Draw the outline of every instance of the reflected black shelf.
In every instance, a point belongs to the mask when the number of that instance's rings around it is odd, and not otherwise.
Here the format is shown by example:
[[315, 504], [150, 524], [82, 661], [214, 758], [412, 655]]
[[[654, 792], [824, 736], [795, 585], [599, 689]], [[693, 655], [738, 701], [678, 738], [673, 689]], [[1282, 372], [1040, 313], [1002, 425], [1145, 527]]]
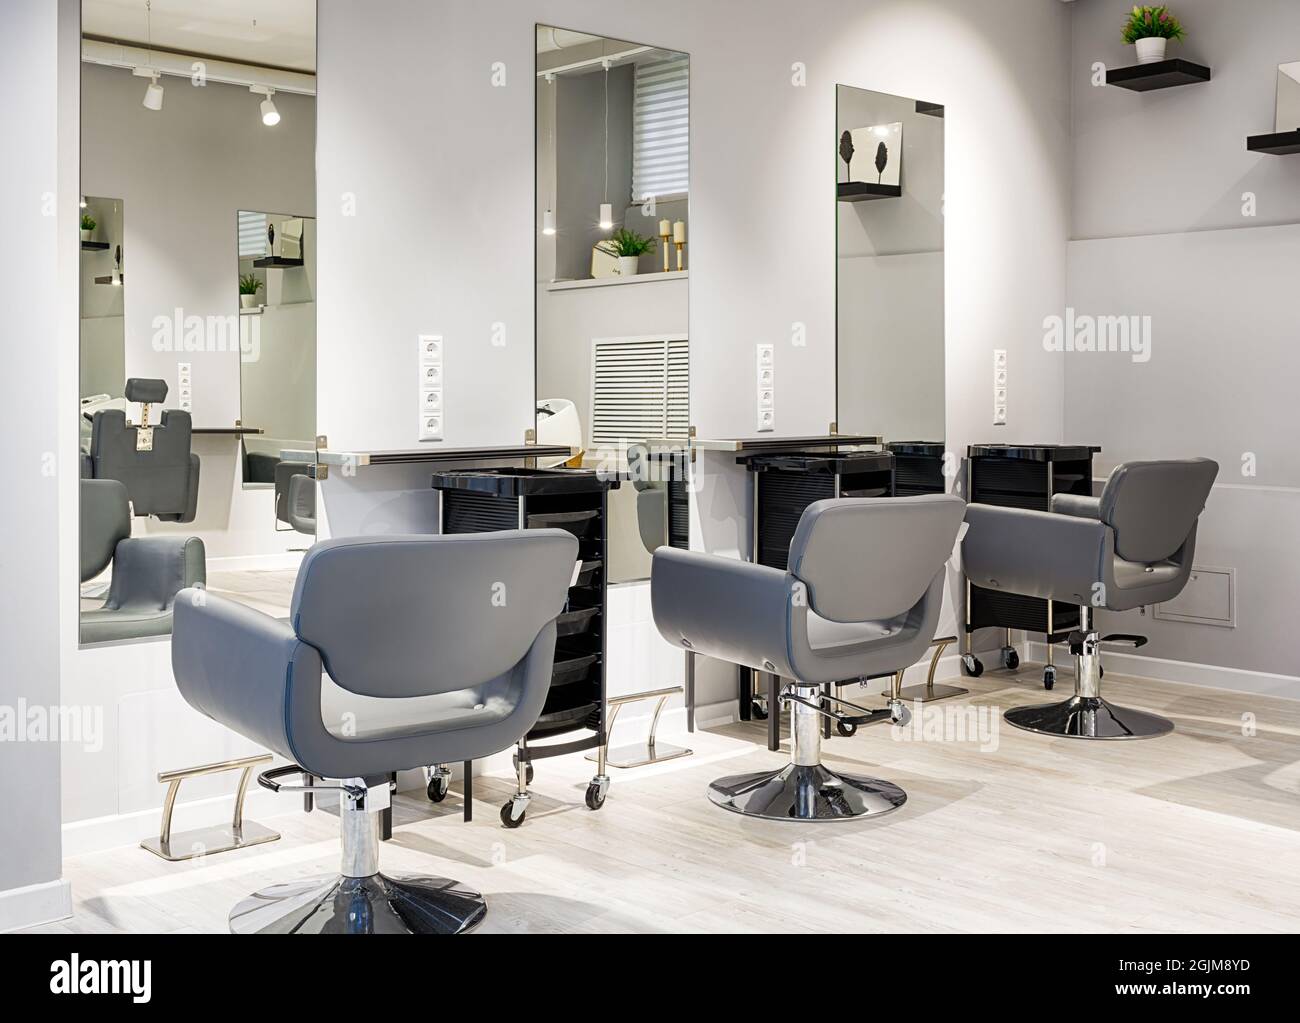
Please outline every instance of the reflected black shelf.
[[1270, 155], [1291, 155], [1300, 154], [1300, 129], [1291, 131], [1251, 136], [1246, 138], [1247, 151]]
[[304, 266], [304, 260], [300, 258], [295, 259], [275, 256], [270, 257], [264, 257], [253, 261], [253, 267], [258, 269], [275, 268], [295, 268]]
[[82, 250], [87, 250], [102, 251], [110, 248], [110, 242], [104, 242], [82, 240], [80, 244]]
[[[92, 281], [97, 285], [114, 285], [114, 281], [112, 275], [95, 276]], [[124, 285], [124, 273], [118, 275], [117, 285]]]
[[839, 201], [846, 202], [857, 202], [901, 197], [902, 190], [900, 185], [888, 185], [854, 181], [837, 183], [837, 196]]
[[1211, 68], [1181, 59], [1168, 59], [1162, 61], [1107, 70], [1107, 84], [1139, 92], [1143, 92], [1201, 83], [1211, 81]]

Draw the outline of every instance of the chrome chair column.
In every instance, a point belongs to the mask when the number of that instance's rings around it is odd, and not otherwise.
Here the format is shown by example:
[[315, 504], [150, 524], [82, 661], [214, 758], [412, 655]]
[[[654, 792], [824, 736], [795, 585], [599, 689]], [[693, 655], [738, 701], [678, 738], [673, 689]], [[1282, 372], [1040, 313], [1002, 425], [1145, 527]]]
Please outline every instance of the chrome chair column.
[[482, 921], [487, 908], [483, 896], [453, 880], [425, 876], [391, 877], [379, 872], [380, 816], [389, 805], [390, 789], [388, 782], [367, 787], [361, 779], [352, 779], [339, 785], [283, 786], [273, 783], [275, 775], [299, 772], [296, 764], [259, 776], [259, 784], [267, 777], [276, 791], [339, 790], [342, 855], [339, 874], [268, 886], [239, 902], [229, 915], [229, 929], [234, 933], [290, 934], [299, 933], [349, 934], [457, 934], [470, 929]]
[[779, 770], [728, 776], [710, 783], [708, 796], [719, 807], [747, 816], [775, 820], [824, 821], [884, 814], [905, 804], [907, 797], [903, 789], [887, 781], [837, 773], [821, 764], [822, 719], [827, 713], [822, 707], [822, 687], [796, 683], [781, 693], [780, 702], [791, 705], [791, 762]]
[[1101, 697], [1101, 638], [1093, 626], [1093, 609], [1084, 605], [1080, 610], [1080, 629], [1071, 635], [1070, 642], [1076, 665], [1075, 695], [1066, 701], [1013, 708], [1004, 714], [1005, 719], [1017, 728], [1046, 734], [1089, 739], [1123, 739], [1156, 737], [1173, 731], [1174, 723], [1158, 715], [1113, 704]]

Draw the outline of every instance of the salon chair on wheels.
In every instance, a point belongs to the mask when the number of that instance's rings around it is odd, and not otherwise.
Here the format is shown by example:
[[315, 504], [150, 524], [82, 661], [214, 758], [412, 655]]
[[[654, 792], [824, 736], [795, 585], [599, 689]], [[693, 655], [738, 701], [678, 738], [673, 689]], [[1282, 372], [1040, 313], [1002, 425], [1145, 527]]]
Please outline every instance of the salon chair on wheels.
[[658, 631], [673, 645], [790, 680], [779, 694], [779, 702], [791, 707], [791, 762], [782, 769], [721, 778], [710, 785], [709, 798], [723, 808], [749, 816], [778, 820], [827, 820], [856, 818], [891, 811], [906, 802], [906, 792], [889, 782], [835, 773], [821, 764], [822, 718], [858, 725], [875, 719], [876, 714], [827, 693], [824, 684], [892, 674], [923, 658], [933, 638], [942, 602], [946, 566], [963, 520], [964, 501], [948, 494], [903, 498], [858, 498], [816, 501], [804, 509], [790, 545], [787, 571], [730, 558], [661, 547], [654, 555], [652, 571], [652, 611]]
[[1157, 715], [1112, 704], [1100, 696], [1102, 643], [1145, 644], [1145, 637], [1121, 634], [1099, 637], [1092, 617], [1096, 608], [1120, 612], [1172, 599], [1184, 589], [1192, 568], [1197, 522], [1217, 474], [1219, 465], [1207, 459], [1123, 463], [1112, 472], [1100, 497], [1058, 494], [1052, 498], [1050, 513], [972, 503], [965, 512], [969, 528], [962, 545], [963, 570], [973, 584], [990, 589], [1079, 604], [1080, 626], [1068, 639], [1076, 664], [1075, 695], [1061, 702], [1012, 708], [1003, 715], [1010, 724], [1023, 729], [1054, 735], [1092, 739], [1127, 739], [1153, 737], [1173, 731], [1173, 723]]
[[[432, 764], [484, 758], [514, 745], [535, 724], [550, 688], [558, 617], [564, 606], [578, 551], [577, 539], [561, 530], [538, 529], [481, 534], [363, 537], [329, 541], [313, 546], [300, 564], [288, 624], [201, 590], [183, 590], [176, 601], [172, 659], [178, 690], [195, 709], [291, 762], [260, 775], [258, 783], [275, 791], [339, 791], [342, 846], [341, 874], [269, 887], [238, 904], [230, 915], [230, 930], [241, 933], [458, 933], [480, 922], [486, 910], [484, 898], [454, 881], [427, 877], [392, 878], [379, 872], [380, 815], [390, 804], [391, 774]], [[288, 774], [333, 780], [333, 784], [292, 786], [279, 781]]]

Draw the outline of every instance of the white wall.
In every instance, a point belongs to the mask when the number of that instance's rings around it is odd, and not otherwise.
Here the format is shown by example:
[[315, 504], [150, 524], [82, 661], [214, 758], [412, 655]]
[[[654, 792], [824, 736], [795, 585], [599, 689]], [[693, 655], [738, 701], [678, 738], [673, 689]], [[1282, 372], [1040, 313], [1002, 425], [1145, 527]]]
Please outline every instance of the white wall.
[[7, 109], [6, 133], [14, 143], [21, 141], [22, 156], [0, 162], [0, 193], [4, 198], [8, 240], [0, 254], [0, 272], [12, 343], [6, 345], [7, 377], [23, 384], [9, 389], [11, 431], [7, 444], [11, 492], [22, 498], [0, 501], [0, 530], [7, 539], [0, 547], [0, 635], [6, 661], [0, 676], [0, 710], [19, 731], [0, 740], [0, 775], [6, 782], [5, 810], [0, 816], [0, 931], [63, 916], [70, 912], [70, 897], [61, 877], [59, 815], [59, 742], [28, 731], [20, 700], [33, 709], [59, 707], [59, 505], [65, 477], [76, 480], [77, 460], [58, 453], [60, 378], [67, 361], [64, 348], [76, 343], [79, 211], [74, 174], [66, 174], [67, 132], [61, 132], [60, 103], [67, 102], [75, 112], [75, 96], [67, 97], [67, 76], [59, 61], [60, 10], [45, 0], [17, 0], [0, 10], [0, 84], [7, 96], [24, 98]]
[[[1065, 431], [1069, 439], [1103, 445], [1096, 466], [1099, 477], [1124, 459], [1208, 456], [1222, 467], [1198, 532], [1197, 565], [1236, 569], [1237, 628], [1158, 621], [1131, 611], [1106, 627], [1151, 636], [1141, 653], [1152, 659], [1217, 666], [1220, 683], [1300, 694], [1290, 614], [1300, 598], [1300, 460], [1293, 443], [1299, 423], [1294, 397], [1298, 363], [1293, 289], [1300, 258], [1300, 158], [1260, 156], [1245, 151], [1245, 136], [1273, 131], [1278, 63], [1300, 58], [1300, 7], [1289, 0], [1252, 0], [1248, 5], [1184, 0], [1176, 6], [1189, 38], [1170, 52], [1212, 66], [1212, 82], [1144, 94], [1091, 85], [1092, 63], [1132, 64], [1133, 52], [1118, 42], [1112, 6], [1088, 0], [1075, 5], [1072, 68], [1074, 143], [1073, 219], [1068, 298], [1080, 314], [1145, 314], [1152, 318], [1152, 358], [1139, 364], [1122, 355], [1065, 354]], [[1151, 661], [1136, 670], [1159, 675], [1187, 670]], [[1257, 216], [1247, 216], [1247, 192], [1253, 195]], [[1290, 683], [1249, 673], [1290, 676]]]

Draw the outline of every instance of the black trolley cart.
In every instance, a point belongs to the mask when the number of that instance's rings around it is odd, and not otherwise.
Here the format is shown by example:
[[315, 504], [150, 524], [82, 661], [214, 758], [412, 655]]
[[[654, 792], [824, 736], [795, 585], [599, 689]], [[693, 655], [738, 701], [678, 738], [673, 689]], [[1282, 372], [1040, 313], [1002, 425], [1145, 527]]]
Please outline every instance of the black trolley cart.
[[[1092, 492], [1092, 457], [1101, 447], [1082, 445], [1020, 445], [986, 444], [969, 446], [967, 466], [967, 501], [1049, 512], [1052, 495], [1062, 493], [1089, 496]], [[1011, 642], [1012, 629], [1045, 635], [1048, 659], [1043, 674], [1043, 687], [1053, 689], [1057, 672], [1053, 660], [1053, 645], [1065, 640], [1079, 625], [1079, 609], [1071, 604], [981, 588], [966, 581], [965, 649], [961, 660], [965, 673], [979, 678], [985, 667], [971, 649], [971, 635], [978, 628], [994, 627], [1006, 629], [1005, 643], [1000, 652], [1001, 666], [1014, 671], [1019, 665], [1019, 657]]]
[[[431, 486], [440, 492], [440, 519], [442, 533], [465, 533], [530, 528], [561, 528], [577, 536], [581, 556], [564, 611], [557, 620], [557, 643], [551, 689], [538, 721], [518, 745], [514, 758], [518, 791], [501, 809], [501, 822], [511, 829], [523, 823], [530, 796], [527, 789], [534, 775], [533, 761], [593, 749], [597, 751], [597, 773], [586, 790], [586, 804], [591, 811], [603, 807], [609, 784], [605, 761], [608, 715], [606, 692], [606, 568], [608, 561], [608, 491], [619, 483], [592, 470], [571, 469], [491, 468], [434, 473]], [[577, 733], [586, 733], [565, 742], [546, 741]]]

